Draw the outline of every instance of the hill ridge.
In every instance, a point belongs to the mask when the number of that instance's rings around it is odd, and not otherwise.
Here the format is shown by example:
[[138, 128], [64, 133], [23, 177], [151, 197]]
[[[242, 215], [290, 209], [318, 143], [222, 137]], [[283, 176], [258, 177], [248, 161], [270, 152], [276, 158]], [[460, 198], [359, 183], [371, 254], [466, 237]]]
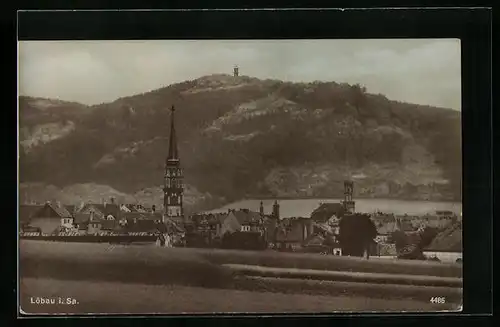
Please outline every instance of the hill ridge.
[[[359, 196], [407, 198], [438, 200], [459, 200], [461, 187], [460, 112], [448, 109], [391, 101], [382, 95], [370, 94], [362, 86], [331, 82], [298, 83], [249, 77], [214, 74], [174, 84], [147, 92], [117, 99], [70, 117], [75, 128], [62, 136], [40, 144], [21, 154], [20, 170], [22, 182], [40, 182], [62, 187], [74, 184], [93, 182], [111, 187], [129, 195], [162, 181], [162, 170], [168, 135], [169, 107], [174, 103], [178, 109], [177, 124], [181, 160], [186, 172], [186, 182], [205, 194], [230, 200], [258, 194], [262, 196], [329, 196], [340, 191], [341, 181], [354, 175], [366, 177], [358, 180], [355, 189]], [[46, 123], [41, 117], [32, 116], [31, 124]], [[57, 122], [68, 118], [55, 115], [51, 118]], [[27, 111], [20, 107], [20, 115]]]

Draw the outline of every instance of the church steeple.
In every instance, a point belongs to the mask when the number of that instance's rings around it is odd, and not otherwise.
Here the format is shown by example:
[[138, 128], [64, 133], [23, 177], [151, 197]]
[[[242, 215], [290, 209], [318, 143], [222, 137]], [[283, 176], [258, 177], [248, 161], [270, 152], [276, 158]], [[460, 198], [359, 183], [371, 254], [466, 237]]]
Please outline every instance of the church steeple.
[[179, 160], [177, 144], [177, 141], [175, 127], [175, 118], [174, 116], [175, 112], [175, 108], [173, 105], [171, 108], [171, 124], [170, 128], [169, 149], [168, 156], [167, 160]]
[[172, 105], [171, 110], [170, 134], [168, 154], [165, 165], [164, 188], [163, 187], [164, 195], [164, 207], [163, 222], [168, 218], [172, 219], [173, 218], [183, 221], [183, 171], [180, 164], [175, 127], [174, 113], [176, 109]]

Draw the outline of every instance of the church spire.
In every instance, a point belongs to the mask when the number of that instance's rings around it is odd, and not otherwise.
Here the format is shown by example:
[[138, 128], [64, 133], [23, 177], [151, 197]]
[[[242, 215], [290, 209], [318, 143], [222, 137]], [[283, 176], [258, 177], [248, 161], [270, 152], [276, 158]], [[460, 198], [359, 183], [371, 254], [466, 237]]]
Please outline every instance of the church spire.
[[164, 187], [164, 222], [166, 218], [183, 220], [183, 191], [184, 187], [183, 182], [183, 170], [180, 165], [175, 126], [174, 114], [175, 110], [174, 105], [171, 108], [171, 123], [168, 155], [165, 166]]
[[175, 126], [175, 121], [174, 116], [175, 108], [173, 105], [171, 108], [171, 125], [170, 130], [169, 149], [168, 156], [167, 160], [177, 160], [179, 159], [178, 152], [176, 135]]

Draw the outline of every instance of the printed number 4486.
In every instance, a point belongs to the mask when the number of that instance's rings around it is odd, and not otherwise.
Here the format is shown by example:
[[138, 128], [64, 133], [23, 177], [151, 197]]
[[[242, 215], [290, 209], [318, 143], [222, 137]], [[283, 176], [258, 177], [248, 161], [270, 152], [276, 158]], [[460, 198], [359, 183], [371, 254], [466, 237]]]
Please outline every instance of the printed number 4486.
[[445, 297], [431, 297], [430, 302], [433, 303], [442, 304], [446, 303]]

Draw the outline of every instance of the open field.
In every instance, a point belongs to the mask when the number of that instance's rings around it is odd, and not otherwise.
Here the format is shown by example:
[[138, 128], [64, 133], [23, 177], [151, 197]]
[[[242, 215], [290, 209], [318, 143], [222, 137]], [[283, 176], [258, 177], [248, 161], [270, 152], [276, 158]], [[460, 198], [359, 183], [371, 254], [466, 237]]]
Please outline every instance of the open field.
[[58, 243], [20, 240], [20, 261], [27, 260], [34, 262], [67, 262], [68, 258], [76, 260], [83, 265], [108, 265], [115, 266], [154, 265], [172, 266], [179, 261], [186, 264], [199, 263], [218, 265], [229, 264], [253, 265], [268, 267], [360, 272], [365, 272], [393, 274], [424, 275], [442, 277], [449, 277], [462, 278], [462, 265], [454, 263], [444, 263], [428, 261], [381, 259], [371, 260], [359, 258], [332, 256], [323, 256], [318, 254], [294, 253], [279, 253], [272, 251], [252, 251], [184, 248], [165, 248], [85, 243]]
[[[243, 313], [320, 312], [328, 313], [337, 311], [401, 311], [412, 312], [456, 310], [457, 306], [453, 304], [434, 304], [427, 302], [400, 299], [396, 300], [361, 297], [332, 296], [297, 294], [287, 294], [238, 290], [226, 290], [189, 287], [174, 285], [161, 285], [127, 284], [114, 282], [68, 281], [40, 278], [26, 278], [22, 280], [21, 293], [21, 306], [25, 313], [51, 313], [84, 314], [92, 313], [101, 314], [110, 313], [123, 314], [144, 314], [151, 313], [164, 314], [234, 312]], [[39, 305], [29, 304], [32, 296], [64, 298], [71, 297], [79, 302], [74, 305]]]
[[[24, 311], [35, 312], [32, 305], [26, 302], [31, 296], [55, 296], [87, 299], [84, 307], [65, 306], [56, 310], [73, 313], [106, 312], [156, 312], [167, 313], [196, 311], [201, 312], [227, 311], [242, 312], [254, 311], [259, 312], [358, 310], [414, 311], [456, 309], [462, 300], [461, 265], [429, 262], [378, 260], [302, 254], [209, 249], [167, 248], [97, 244], [20, 241], [20, 269], [22, 302]], [[429, 304], [430, 297], [446, 297], [446, 305]], [[168, 296], [176, 299], [174, 303], [164, 303]], [[141, 296], [145, 297], [146, 303], [137, 302]], [[297, 305], [291, 304], [289, 299], [296, 298]], [[146, 289], [151, 291], [153, 295], [144, 293]], [[123, 301], [133, 301], [129, 305]]]

